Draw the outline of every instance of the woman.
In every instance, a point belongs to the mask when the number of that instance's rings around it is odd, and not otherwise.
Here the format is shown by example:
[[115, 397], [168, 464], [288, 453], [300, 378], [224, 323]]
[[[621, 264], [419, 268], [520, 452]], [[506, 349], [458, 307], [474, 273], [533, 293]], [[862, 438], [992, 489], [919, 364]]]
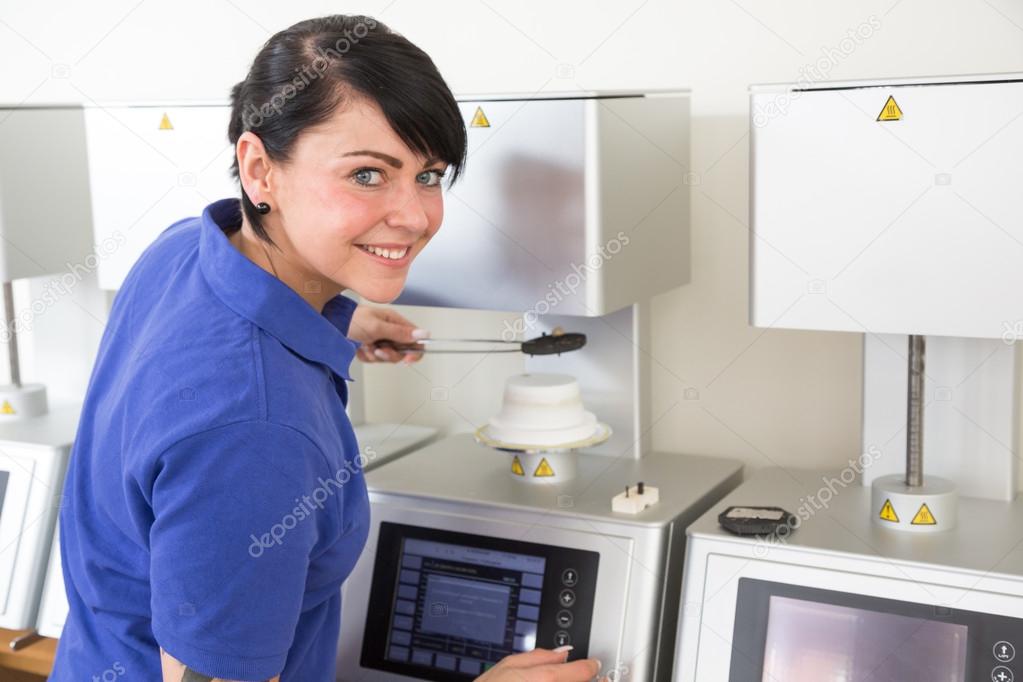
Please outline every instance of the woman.
[[[115, 300], [90, 383], [66, 483], [61, 519], [61, 553], [70, 609], [51, 680], [235, 680], [332, 681], [340, 623], [340, 586], [359, 556], [367, 536], [369, 507], [354, 434], [345, 412], [349, 366], [354, 357], [397, 361], [394, 351], [369, 352], [383, 337], [410, 343], [426, 336], [398, 315], [360, 306], [340, 293], [350, 289], [372, 302], [390, 302], [403, 288], [409, 265], [439, 229], [442, 216], [441, 178], [456, 179], [464, 162], [467, 136], [456, 102], [427, 54], [370, 18], [336, 16], [302, 22], [272, 37], [257, 56], [246, 79], [233, 88], [229, 140], [234, 144], [241, 199], [221, 200], [167, 229], [139, 259]], [[600, 667], [594, 660], [565, 663], [565, 651], [536, 651], [509, 657], [481, 677], [488, 682], [591, 679]], [[344, 469], [354, 472], [341, 487], [323, 484]], [[284, 534], [267, 532], [285, 517], [294, 521]], [[310, 499], [312, 491], [326, 487], [330, 495]]]

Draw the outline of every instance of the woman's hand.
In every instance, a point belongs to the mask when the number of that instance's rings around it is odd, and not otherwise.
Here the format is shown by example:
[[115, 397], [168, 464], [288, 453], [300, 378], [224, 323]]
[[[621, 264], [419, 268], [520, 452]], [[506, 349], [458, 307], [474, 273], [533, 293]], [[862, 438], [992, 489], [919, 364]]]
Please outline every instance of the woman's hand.
[[555, 650], [536, 649], [529, 652], [506, 657], [481, 676], [474, 682], [589, 682], [599, 673], [600, 663], [594, 659], [587, 659], [566, 663], [570, 647], [565, 649]]
[[374, 347], [376, 342], [386, 339], [402, 344], [415, 343], [430, 336], [427, 330], [419, 329], [411, 322], [390, 308], [368, 306], [360, 304], [355, 309], [349, 329], [349, 338], [362, 343], [357, 353], [360, 360], [369, 363], [377, 362], [410, 363], [419, 361], [422, 357], [422, 352], [401, 352], [388, 348]]

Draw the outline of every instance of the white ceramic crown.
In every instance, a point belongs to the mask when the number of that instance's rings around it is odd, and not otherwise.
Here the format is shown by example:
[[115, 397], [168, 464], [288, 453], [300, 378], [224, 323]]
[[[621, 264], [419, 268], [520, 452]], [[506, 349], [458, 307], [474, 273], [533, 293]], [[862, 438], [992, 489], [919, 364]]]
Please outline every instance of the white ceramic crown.
[[598, 427], [595, 415], [584, 409], [578, 383], [572, 376], [560, 374], [532, 373], [512, 376], [506, 381], [501, 411], [489, 421], [489, 436], [498, 441], [548, 447], [583, 440], [592, 436]]

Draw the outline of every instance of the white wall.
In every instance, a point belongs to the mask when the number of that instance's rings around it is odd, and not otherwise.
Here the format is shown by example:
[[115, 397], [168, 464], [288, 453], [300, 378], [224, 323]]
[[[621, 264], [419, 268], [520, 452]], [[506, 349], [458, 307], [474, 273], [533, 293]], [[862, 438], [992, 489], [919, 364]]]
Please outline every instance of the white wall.
[[[304, 17], [339, 11], [371, 13], [430, 52], [456, 93], [525, 92], [687, 86], [693, 89], [692, 159], [693, 283], [654, 300], [654, 354], [663, 369], [654, 381], [655, 448], [739, 457], [753, 465], [829, 466], [841, 464], [858, 453], [861, 385], [861, 339], [856, 335], [758, 330], [747, 327], [748, 83], [799, 80], [817, 63], [833, 79], [1023, 71], [1023, 6], [1010, 0], [761, 0], [573, 2], [479, 0], [436, 3], [389, 0], [374, 2], [249, 2], [209, 0], [16, 3], [0, 1], [0, 103], [224, 98], [268, 34]], [[522, 365], [515, 356], [429, 358], [413, 368], [370, 367], [366, 373], [369, 418], [432, 424], [462, 431], [483, 422], [497, 407], [504, 378]], [[87, 281], [40, 318], [39, 330], [51, 335], [27, 356], [25, 374], [45, 378], [59, 395], [81, 393], [105, 312], [104, 300]], [[499, 335], [504, 315], [410, 309], [405, 312], [439, 336]], [[864, 24], [874, 27], [869, 38], [853, 44], [843, 38]], [[70, 352], [67, 339], [79, 340]]]

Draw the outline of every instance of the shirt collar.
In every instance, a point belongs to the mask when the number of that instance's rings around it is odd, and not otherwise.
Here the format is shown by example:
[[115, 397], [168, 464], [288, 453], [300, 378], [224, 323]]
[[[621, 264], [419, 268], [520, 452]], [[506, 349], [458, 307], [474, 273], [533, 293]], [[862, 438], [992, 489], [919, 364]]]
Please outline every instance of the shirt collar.
[[345, 380], [351, 381], [349, 370], [360, 342], [346, 338], [356, 305], [355, 301], [340, 294], [327, 302], [322, 313], [315, 311], [299, 294], [241, 254], [229, 241], [222, 228], [241, 224], [240, 202], [236, 199], [224, 199], [208, 205], [202, 214], [199, 250], [200, 267], [207, 281], [217, 296], [231, 309], [277, 339], [291, 350], [308, 360], [324, 364]]

